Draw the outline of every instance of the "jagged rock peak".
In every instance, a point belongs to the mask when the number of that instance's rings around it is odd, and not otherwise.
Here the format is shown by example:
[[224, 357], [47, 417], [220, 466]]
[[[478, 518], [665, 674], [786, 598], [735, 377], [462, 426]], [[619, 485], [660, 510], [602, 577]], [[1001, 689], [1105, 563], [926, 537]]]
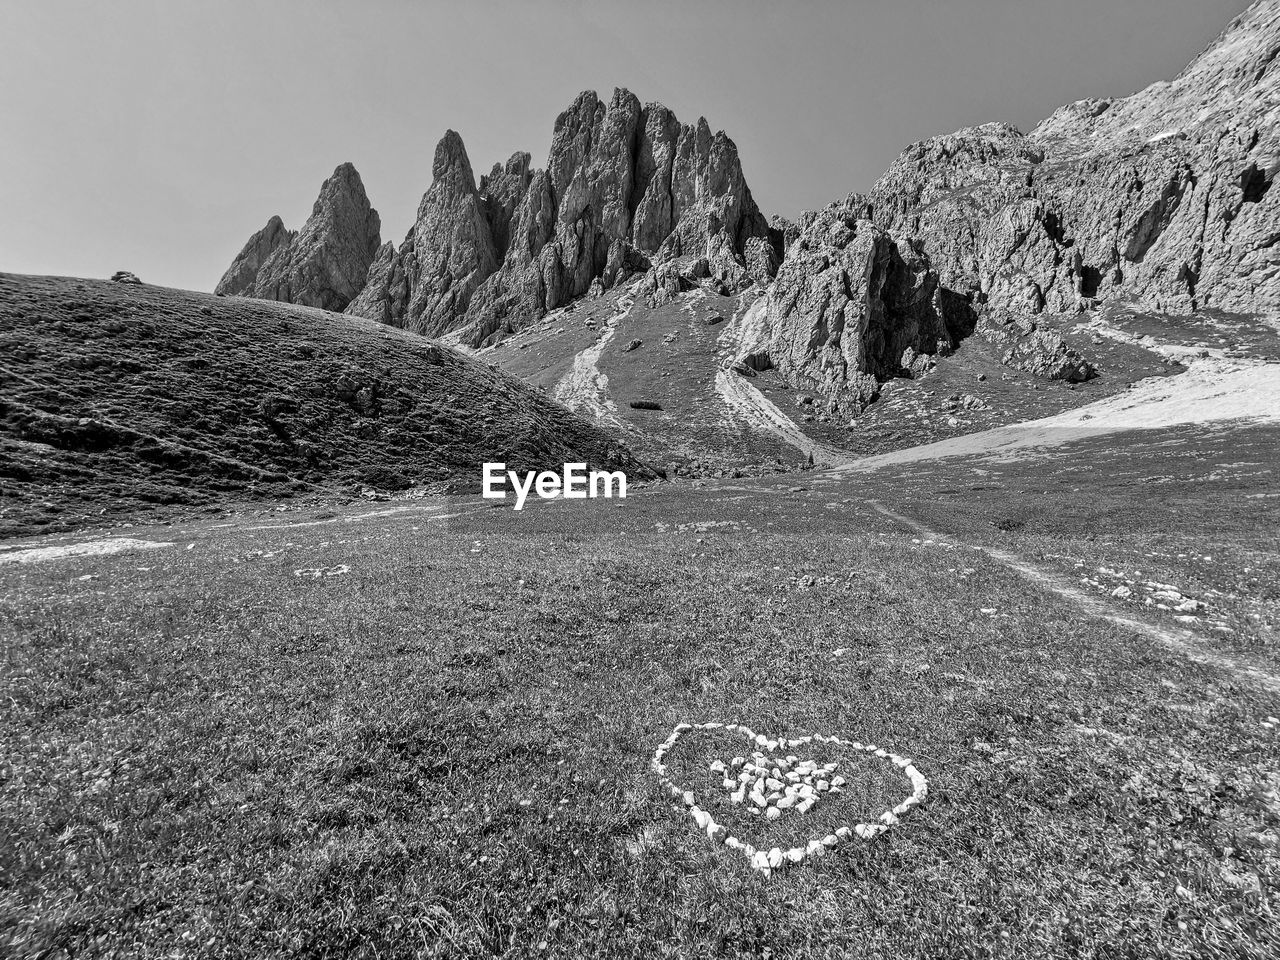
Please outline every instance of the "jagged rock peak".
[[678, 259], [708, 260], [712, 280], [728, 289], [739, 289], [757, 279], [767, 280], [777, 262], [776, 251], [763, 249], [772, 243], [768, 227], [746, 185], [735, 145], [723, 131], [713, 134], [704, 117], [696, 125], [684, 125], [662, 104], [642, 104], [632, 92], [618, 87], [606, 104], [594, 91], [583, 91], [556, 119], [544, 178], [534, 173], [508, 222], [510, 228], [501, 266], [477, 292], [465, 321], [474, 344], [514, 330], [589, 290], [597, 279], [609, 286], [654, 263]]
[[[475, 343], [514, 330], [601, 283], [609, 286], [657, 263], [676, 260], [708, 263], [705, 276], [727, 291], [767, 280], [778, 267], [780, 234], [771, 233], [746, 184], [735, 144], [723, 131], [713, 134], [705, 118], [686, 126], [661, 104], [642, 105], [635, 95], [620, 87], [606, 103], [593, 91], [584, 91], [555, 119], [546, 170], [532, 170], [528, 153], [519, 152], [476, 182], [462, 138], [448, 130], [435, 149], [432, 182], [424, 194], [412, 230], [399, 248], [379, 247], [376, 231], [356, 228], [363, 218], [346, 198], [365, 195], [353, 167], [344, 164], [326, 183], [311, 219], [292, 243], [274, 250], [256, 274], [249, 257], [235, 276], [254, 274], [249, 295], [347, 306], [350, 312], [433, 335], [467, 326], [466, 338]], [[312, 268], [335, 260], [315, 253], [317, 234], [332, 246], [359, 246], [362, 256], [337, 259], [345, 281], [350, 263], [359, 263], [367, 275], [347, 294], [345, 285], [329, 284], [323, 299], [314, 294], [315, 277], [297, 277], [299, 250]], [[335, 242], [351, 234], [359, 244]], [[326, 211], [345, 210], [340, 218]]]
[[461, 137], [456, 131], [449, 128], [436, 146], [433, 161], [433, 179], [437, 180], [452, 173], [456, 173], [461, 181], [470, 182], [474, 190], [475, 180], [467, 152]]
[[[260, 234], [255, 234], [219, 286], [226, 293], [236, 292], [249, 296], [339, 311], [343, 310], [364, 286], [369, 268], [380, 245], [380, 218], [369, 202], [361, 179], [353, 164], [343, 163], [323, 182], [310, 217], [297, 234], [282, 235], [283, 224], [275, 217]], [[256, 244], [258, 252], [274, 242], [273, 248], [254, 271], [251, 266], [253, 256], [245, 253]]]
[[433, 181], [420, 201], [415, 222], [399, 251], [380, 250], [364, 288], [348, 308], [348, 312], [434, 336], [452, 328], [458, 316], [464, 315], [475, 288], [498, 267], [498, 254], [490, 226], [490, 212], [475, 183], [471, 164], [461, 137], [449, 129], [436, 146], [433, 161]]
[[291, 243], [295, 234], [287, 229], [279, 215], [273, 215], [264, 227], [252, 235], [215, 287], [217, 295], [240, 295], [249, 290], [255, 282], [262, 265], [281, 247]]

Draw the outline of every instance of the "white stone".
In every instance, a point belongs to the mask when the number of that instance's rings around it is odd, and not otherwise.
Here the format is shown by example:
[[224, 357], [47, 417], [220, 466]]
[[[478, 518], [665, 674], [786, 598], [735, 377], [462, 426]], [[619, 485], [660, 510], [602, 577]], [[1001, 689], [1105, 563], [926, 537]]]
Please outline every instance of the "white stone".
[[798, 864], [805, 858], [805, 849], [798, 847], [792, 847], [786, 853], [786, 857], [791, 863]]
[[775, 869], [781, 866], [783, 862], [784, 855], [780, 848], [774, 847], [767, 853], [767, 860], [769, 867]]
[[768, 820], [777, 820], [781, 815], [782, 811], [776, 806], [769, 806], [765, 811], [765, 815]]

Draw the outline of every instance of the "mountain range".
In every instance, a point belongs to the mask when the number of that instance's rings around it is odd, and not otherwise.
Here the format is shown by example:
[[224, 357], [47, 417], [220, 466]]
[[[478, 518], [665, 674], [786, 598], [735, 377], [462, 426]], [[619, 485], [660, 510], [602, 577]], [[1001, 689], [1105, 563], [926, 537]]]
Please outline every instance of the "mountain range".
[[1127, 97], [1069, 103], [1026, 134], [1006, 123], [988, 123], [910, 145], [873, 186], [795, 219], [765, 218], [752, 198], [735, 144], [703, 119], [683, 124], [666, 108], [619, 89], [606, 101], [587, 90], [556, 118], [545, 168], [533, 169], [529, 153], [518, 153], [476, 180], [461, 137], [449, 130], [436, 148], [432, 176], [412, 228], [400, 246], [380, 242], [377, 219], [356, 170], [344, 163], [325, 181], [311, 217], [295, 235], [275, 216], [246, 244], [217, 287], [217, 293], [285, 300], [365, 317], [472, 349], [493, 348], [570, 304], [627, 289], [631, 315], [693, 294], [732, 298], [733, 331], [704, 380], [725, 369], [743, 377], [771, 369], [785, 387], [813, 394], [830, 417], [856, 417], [879, 397], [885, 383], [928, 372], [978, 330], [1000, 346], [1009, 364], [1073, 384], [1093, 378], [1097, 367], [1052, 328], [1052, 318], [1091, 313], [1111, 304], [1170, 315], [1280, 311], [1280, 195], [1270, 190], [1280, 159], [1277, 113], [1280, 103], [1280, 2], [1262, 0], [1245, 11], [1178, 76]]

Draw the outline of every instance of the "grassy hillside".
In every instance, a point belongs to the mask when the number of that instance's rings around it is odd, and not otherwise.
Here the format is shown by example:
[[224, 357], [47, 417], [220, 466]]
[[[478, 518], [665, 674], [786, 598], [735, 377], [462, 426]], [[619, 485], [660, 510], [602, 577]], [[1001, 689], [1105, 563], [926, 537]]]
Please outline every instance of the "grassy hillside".
[[650, 475], [609, 435], [571, 414], [522, 382], [409, 333], [324, 311], [261, 301], [80, 279], [0, 275], [0, 535], [61, 529], [163, 506], [193, 508], [249, 497], [273, 497], [341, 487], [396, 489], [454, 479], [472, 484], [485, 460], [502, 460], [523, 470], [574, 460], [624, 467], [637, 476]]

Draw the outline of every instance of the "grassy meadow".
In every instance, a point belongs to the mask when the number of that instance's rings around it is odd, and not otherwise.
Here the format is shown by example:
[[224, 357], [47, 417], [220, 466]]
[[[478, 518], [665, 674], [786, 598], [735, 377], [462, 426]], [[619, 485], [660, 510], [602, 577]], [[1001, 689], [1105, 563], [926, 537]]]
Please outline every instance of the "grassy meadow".
[[[246, 512], [221, 520], [111, 532], [172, 546], [100, 557], [0, 565], [5, 667], [0, 721], [0, 953], [17, 957], [804, 956], [1269, 957], [1280, 948], [1280, 729], [1267, 725], [1280, 701], [1229, 672], [1197, 664], [1037, 587], [974, 546], [927, 541], [859, 502], [871, 494], [922, 514], [920, 486], [904, 476], [826, 480], [812, 474], [778, 480], [655, 485], [625, 500], [536, 503], [519, 513], [472, 498]], [[765, 877], [701, 832], [648, 768], [654, 749], [680, 721], [735, 721], [769, 734], [826, 733], [879, 744], [912, 759], [929, 781], [929, 799], [883, 835]], [[876, 813], [910, 791], [905, 779], [870, 766], [848, 768], [860, 787], [803, 815], [828, 824]], [[705, 764], [731, 747], [690, 736], [670, 756], [670, 770], [710, 794]], [[725, 811], [735, 835], [754, 843], [774, 829], [807, 834], [803, 821], [765, 824]], [[1042, 518], [1080, 494], [1047, 494]], [[1032, 537], [1040, 520], [1030, 515], [1012, 537]]]

